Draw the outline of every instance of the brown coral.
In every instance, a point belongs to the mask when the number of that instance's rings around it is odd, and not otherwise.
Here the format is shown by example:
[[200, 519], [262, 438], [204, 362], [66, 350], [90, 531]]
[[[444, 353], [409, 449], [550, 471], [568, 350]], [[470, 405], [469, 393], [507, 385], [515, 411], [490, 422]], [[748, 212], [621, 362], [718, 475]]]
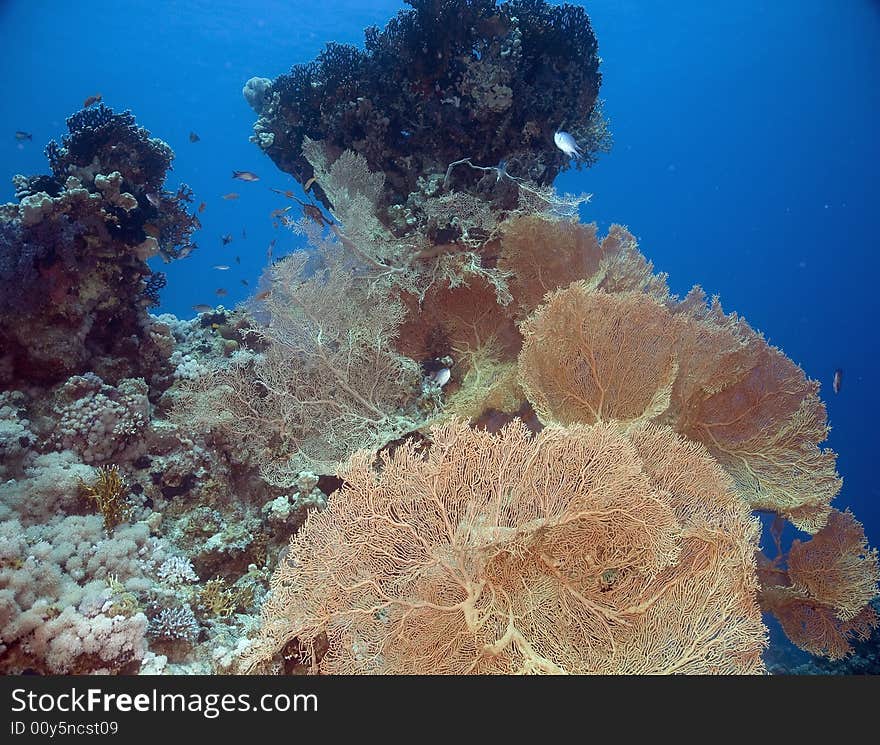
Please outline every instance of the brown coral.
[[497, 303], [497, 288], [487, 279], [479, 276], [468, 279], [468, 283], [453, 286], [448, 282], [435, 284], [420, 302], [416, 296], [406, 294], [403, 299], [407, 310], [406, 319], [401, 326], [397, 346], [402, 353], [414, 359], [423, 360], [451, 354], [456, 361], [466, 361], [467, 354], [490, 345], [497, 350], [496, 357], [500, 360], [514, 360], [519, 349], [521, 338], [513, 319], [510, 307]]
[[251, 669], [264, 667], [293, 643], [313, 670], [353, 673], [653, 673], [760, 672], [765, 633], [755, 599], [755, 553], [757, 528], [721, 471], [697, 444], [687, 443], [665, 428], [647, 427], [629, 439], [612, 426], [548, 428], [532, 439], [523, 425], [516, 421], [494, 436], [453, 421], [433, 430], [433, 445], [426, 451], [409, 442], [381, 457], [381, 470], [374, 471], [375, 452], [358, 452], [341, 474], [345, 482], [329, 510], [311, 515], [273, 578], [272, 593], [264, 608], [262, 632], [247, 661]]

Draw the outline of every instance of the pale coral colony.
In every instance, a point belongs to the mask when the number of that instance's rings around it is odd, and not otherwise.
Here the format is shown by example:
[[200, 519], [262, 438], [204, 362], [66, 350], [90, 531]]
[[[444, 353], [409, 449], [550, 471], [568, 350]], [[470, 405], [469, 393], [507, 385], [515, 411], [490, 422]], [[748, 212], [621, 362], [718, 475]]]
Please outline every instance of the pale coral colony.
[[[234, 309], [210, 308], [191, 320], [151, 314], [165, 279], [146, 262], [156, 255], [169, 262], [189, 253], [199, 222], [189, 189], [164, 190], [173, 152], [126, 113], [92, 105], [67, 119], [68, 134], [45, 148], [51, 174], [15, 177], [16, 202], [0, 206], [0, 666], [4, 673], [762, 673], [771, 613], [794, 644], [814, 655], [843, 659], [877, 627], [878, 560], [855, 516], [831, 505], [841, 486], [817, 384], [749, 324], [698, 288], [676, 298], [625, 227], [614, 225], [604, 237], [578, 217], [587, 195], [558, 194], [552, 184], [561, 170], [589, 167], [611, 142], [600, 104], [597, 42], [583, 8], [531, 0], [443, 1], [402, 10], [383, 30], [369, 28], [363, 49], [331, 43], [316, 59], [272, 80], [253, 77], [242, 91], [257, 115], [252, 142], [301, 185], [302, 218], [289, 220], [304, 248], [270, 266], [256, 295]], [[790, 546], [780, 540], [785, 523], [803, 532]]]

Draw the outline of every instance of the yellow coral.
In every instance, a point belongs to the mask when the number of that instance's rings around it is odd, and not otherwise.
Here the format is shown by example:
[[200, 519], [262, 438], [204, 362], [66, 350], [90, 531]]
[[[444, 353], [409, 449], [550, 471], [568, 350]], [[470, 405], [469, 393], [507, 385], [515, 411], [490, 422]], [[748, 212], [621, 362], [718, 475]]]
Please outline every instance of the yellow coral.
[[104, 519], [104, 526], [108, 533], [121, 523], [126, 521], [131, 517], [133, 506], [130, 501], [125, 480], [117, 465], [112, 465], [107, 467], [98, 467], [96, 481], [91, 485], [87, 485], [81, 478], [79, 484], [87, 499], [94, 500]]

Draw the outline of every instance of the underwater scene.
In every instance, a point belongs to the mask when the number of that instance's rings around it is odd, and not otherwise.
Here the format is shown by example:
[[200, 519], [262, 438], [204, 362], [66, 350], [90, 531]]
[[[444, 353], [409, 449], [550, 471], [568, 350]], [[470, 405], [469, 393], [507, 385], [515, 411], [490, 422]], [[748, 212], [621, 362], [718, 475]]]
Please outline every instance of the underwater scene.
[[141, 674], [880, 674], [880, 490], [874, 469], [880, 413], [876, 218], [880, 153], [880, 4], [871, 0], [745, 0], [737, 3], [598, 0], [575, 4], [530, 0], [250, 0], [84, 0], [0, 3], [0, 70], [6, 81], [0, 137], [0, 672], [8, 675]]

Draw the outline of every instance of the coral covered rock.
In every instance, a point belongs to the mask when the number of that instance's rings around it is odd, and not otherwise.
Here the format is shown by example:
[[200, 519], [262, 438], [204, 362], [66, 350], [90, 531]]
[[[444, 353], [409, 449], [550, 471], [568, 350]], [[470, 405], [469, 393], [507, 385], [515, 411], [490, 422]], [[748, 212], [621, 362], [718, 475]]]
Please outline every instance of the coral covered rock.
[[[466, 157], [485, 170], [456, 168], [448, 187], [478, 195], [496, 209], [514, 206], [518, 195], [507, 180], [486, 171], [497, 165], [514, 176], [547, 186], [570, 161], [553, 143], [554, 130], [566, 129], [579, 141], [588, 165], [610, 142], [597, 99], [601, 80], [596, 40], [585, 10], [573, 5], [554, 6], [540, 0], [513, 0], [495, 5], [495, 0], [408, 0], [413, 9], [401, 11], [384, 29], [367, 28], [364, 51], [350, 45], [330, 44], [312, 63], [296, 65], [268, 85], [262, 77], [250, 80], [243, 93], [259, 115], [252, 138], [280, 168], [305, 185], [316, 173], [303, 152], [305, 137], [322, 140], [331, 163], [348, 149], [366, 158], [371, 171], [384, 175], [381, 221], [405, 233], [430, 222], [419, 204], [438, 175], [441, 180], [452, 163]], [[335, 203], [318, 187], [312, 190], [328, 206]], [[395, 220], [395, 211], [406, 211], [409, 220]]]
[[156, 391], [168, 384], [167, 354], [145, 309], [156, 303], [165, 276], [152, 271], [145, 261], [157, 253], [167, 260], [185, 255], [191, 250], [190, 233], [199, 226], [197, 218], [185, 210], [191, 195], [185, 186], [172, 194], [161, 189], [172, 160], [171, 148], [136, 125], [130, 112], [116, 114], [102, 105], [71, 116], [61, 146], [53, 142], [46, 148], [53, 175], [15, 178], [18, 203], [0, 206], [0, 388], [9, 388], [17, 381], [50, 385], [92, 370], [113, 384], [125, 377], [144, 377]]

